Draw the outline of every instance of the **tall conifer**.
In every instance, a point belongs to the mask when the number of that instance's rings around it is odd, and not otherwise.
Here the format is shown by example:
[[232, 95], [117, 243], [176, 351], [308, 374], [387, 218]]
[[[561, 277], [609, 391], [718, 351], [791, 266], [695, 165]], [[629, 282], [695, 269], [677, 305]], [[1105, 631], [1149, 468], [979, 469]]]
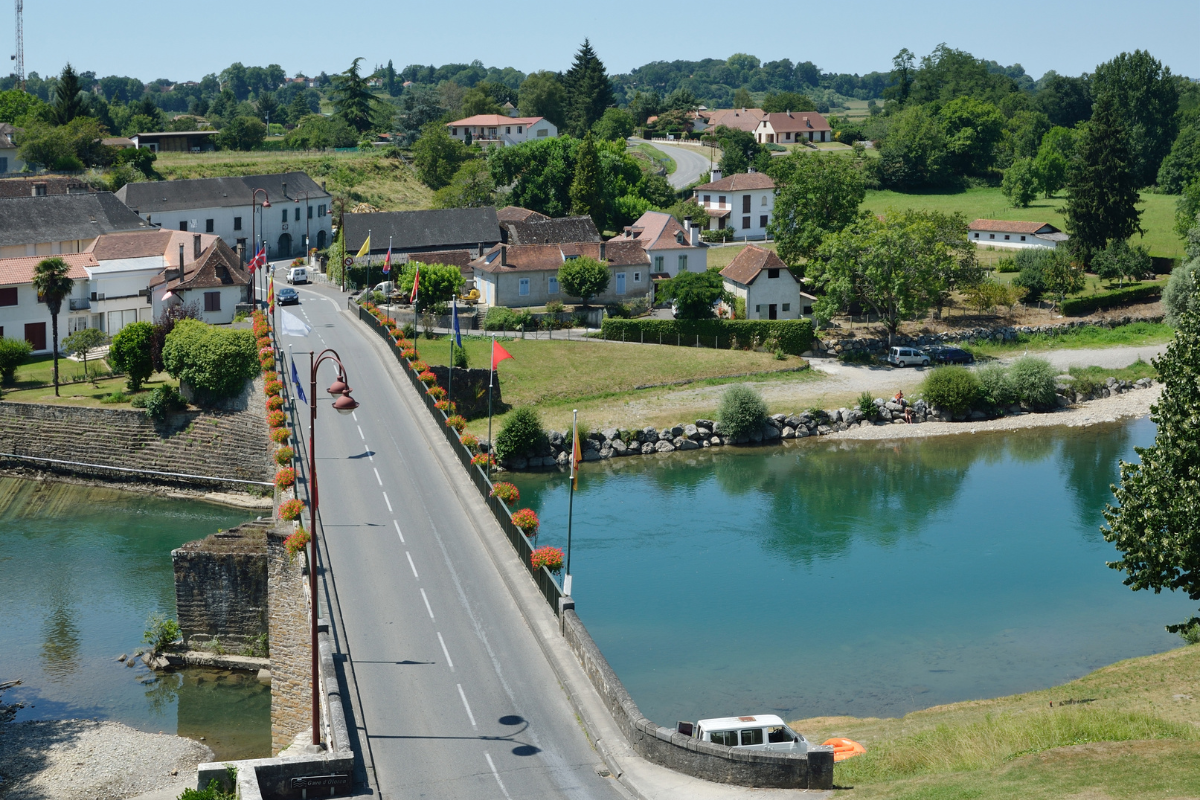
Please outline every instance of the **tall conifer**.
[[574, 178], [569, 191], [573, 213], [580, 215], [590, 215], [599, 230], [604, 231], [607, 219], [601, 188], [601, 180], [599, 155], [593, 139], [590, 133], [586, 133], [577, 150]]
[[591, 47], [589, 41], [585, 39], [570, 70], [564, 75], [563, 82], [567, 97], [566, 132], [580, 139], [590, 130], [593, 123], [601, 118], [606, 108], [614, 105], [615, 101], [611, 85], [603, 64]]

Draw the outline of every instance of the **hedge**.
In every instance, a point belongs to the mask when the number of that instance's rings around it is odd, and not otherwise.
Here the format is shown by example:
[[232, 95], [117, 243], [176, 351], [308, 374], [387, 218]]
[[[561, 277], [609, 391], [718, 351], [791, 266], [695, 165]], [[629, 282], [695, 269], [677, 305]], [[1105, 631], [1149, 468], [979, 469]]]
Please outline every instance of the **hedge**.
[[1064, 300], [1061, 305], [1061, 311], [1066, 316], [1081, 316], [1100, 310], [1140, 302], [1146, 302], [1158, 299], [1161, 295], [1163, 288], [1161, 284], [1132, 286], [1088, 296]]
[[763, 344], [773, 336], [777, 337], [784, 352], [797, 356], [811, 348], [814, 338], [812, 323], [808, 320], [727, 320], [713, 319], [693, 320], [627, 319], [605, 318], [602, 323], [602, 337], [612, 340], [637, 341], [695, 346], [698, 336], [701, 347], [730, 348], [732, 337], [736, 337], [739, 346], [749, 346], [756, 335]]

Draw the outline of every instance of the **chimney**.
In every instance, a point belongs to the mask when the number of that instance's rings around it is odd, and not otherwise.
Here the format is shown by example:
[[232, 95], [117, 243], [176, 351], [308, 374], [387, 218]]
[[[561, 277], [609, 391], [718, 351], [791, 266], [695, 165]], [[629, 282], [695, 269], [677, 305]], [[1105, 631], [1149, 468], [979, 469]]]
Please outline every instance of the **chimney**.
[[722, 171], [719, 167], [714, 167], [711, 171], [711, 181], [714, 182], [721, 180], [723, 176]]
[[326, 181], [323, 179], [321, 183], [321, 187], [322, 191], [326, 191]]
[[500, 248], [500, 266], [508, 266], [507, 255], [507, 246], [501, 243]]
[[606, 261], [606, 242], [599, 242], [599, 261]]
[[236, 249], [238, 260], [240, 265], [245, 265], [246, 262], [245, 257], [245, 246], [243, 242], [238, 242]]
[[282, 185], [282, 194], [286, 199], [287, 195], [287, 184], [286, 182], [282, 182], [281, 187]]
[[689, 242], [692, 247], [699, 247], [701, 242], [701, 232], [699, 228], [694, 226], [688, 226]]
[[178, 267], [180, 271], [181, 275], [184, 264], [184, 244], [180, 242], [179, 249], [179, 256]]
[[201, 234], [197, 233], [193, 235], [193, 243], [194, 259], [197, 260], [200, 258], [202, 251], [201, 238]]

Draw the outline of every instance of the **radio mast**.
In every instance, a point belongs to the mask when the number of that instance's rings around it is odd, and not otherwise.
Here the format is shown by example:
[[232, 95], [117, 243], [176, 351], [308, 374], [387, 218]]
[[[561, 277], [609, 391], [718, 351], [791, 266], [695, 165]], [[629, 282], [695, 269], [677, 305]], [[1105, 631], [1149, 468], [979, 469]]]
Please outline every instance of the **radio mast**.
[[15, 74], [17, 81], [17, 87], [24, 92], [25, 88], [25, 76], [23, 50], [23, 0], [15, 0], [16, 30], [16, 52], [11, 58], [15, 63]]

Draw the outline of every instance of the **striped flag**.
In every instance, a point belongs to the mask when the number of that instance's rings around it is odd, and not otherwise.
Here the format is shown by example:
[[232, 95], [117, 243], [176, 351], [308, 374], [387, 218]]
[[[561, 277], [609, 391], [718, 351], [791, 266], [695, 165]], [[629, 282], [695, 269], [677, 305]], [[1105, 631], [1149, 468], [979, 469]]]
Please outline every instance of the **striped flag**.
[[385, 257], [382, 268], [382, 272], [386, 275], [390, 272], [391, 258], [391, 248], [390, 245]]
[[418, 262], [416, 269], [412, 290], [410, 298], [410, 303], [414, 303], [418, 297], [419, 281], [419, 269], [420, 265]]

